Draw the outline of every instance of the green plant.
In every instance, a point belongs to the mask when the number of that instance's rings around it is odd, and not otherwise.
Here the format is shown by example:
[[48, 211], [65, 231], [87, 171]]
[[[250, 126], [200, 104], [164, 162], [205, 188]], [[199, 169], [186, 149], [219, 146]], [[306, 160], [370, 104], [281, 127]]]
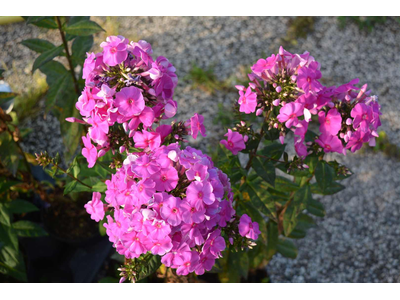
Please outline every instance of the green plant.
[[225, 86], [217, 78], [212, 67], [210, 67], [206, 70], [201, 68], [194, 63], [193, 63], [192, 67], [189, 72], [185, 79], [190, 80], [194, 89], [199, 88], [204, 91], [210, 94], [214, 94], [216, 90], [221, 90]]
[[[103, 30], [98, 24], [90, 20], [90, 17], [24, 17], [27, 24], [32, 24], [39, 27], [51, 30], [58, 30], [62, 41], [61, 45], [55, 45], [48, 40], [36, 39], [23, 40], [22, 44], [39, 54], [33, 64], [32, 72], [38, 69], [45, 75], [49, 88], [46, 98], [46, 111], [51, 110], [59, 118], [61, 131], [65, 148], [64, 157], [67, 162], [71, 160], [81, 140], [82, 132], [83, 129], [76, 123], [72, 123], [64, 122], [65, 118], [70, 117], [79, 117], [79, 114], [75, 108], [76, 99], [80, 96], [84, 86], [84, 80], [82, 80], [82, 69], [85, 57], [85, 53], [91, 49], [93, 44], [93, 34]], [[62, 58], [66, 62], [66, 66], [60, 62]]]
[[[376, 138], [376, 144], [374, 148], [371, 149], [376, 152], [382, 152], [387, 156], [395, 159], [400, 160], [400, 151], [399, 147], [392, 143], [390, 141], [387, 135], [384, 131], [380, 131], [379, 133], [379, 137]], [[369, 148], [370, 147], [366, 148], [369, 149]]]
[[[16, 115], [11, 113], [7, 114], [0, 107], [0, 273], [10, 276], [19, 281], [27, 281], [25, 266], [23, 255], [19, 248], [18, 237], [33, 237], [42, 236], [47, 234], [39, 224], [23, 219], [26, 214], [38, 210], [36, 206], [24, 199], [36, 192], [43, 195], [45, 190], [35, 181], [31, 173], [30, 164], [35, 161], [31, 155], [24, 152], [20, 145], [20, 141], [24, 133], [19, 130]], [[17, 94], [0, 92], [0, 104], [4, 101], [12, 99]], [[4, 70], [0, 70], [0, 78], [3, 71]]]
[[304, 17], [303, 16], [299, 16], [292, 19], [290, 19], [288, 26], [287, 32], [285, 37], [281, 39], [282, 44], [288, 46], [294, 46], [298, 44], [297, 39], [300, 38], [306, 38], [308, 34], [314, 31], [314, 21], [315, 17], [308, 16]]
[[368, 16], [364, 17], [360, 16], [340, 16], [339, 18], [338, 16], [339, 24], [340, 28], [344, 28], [349, 21], [354, 23], [357, 24], [360, 30], [367, 30], [372, 33], [372, 31], [376, 25], [383, 24], [387, 21], [387, 17], [383, 16]]

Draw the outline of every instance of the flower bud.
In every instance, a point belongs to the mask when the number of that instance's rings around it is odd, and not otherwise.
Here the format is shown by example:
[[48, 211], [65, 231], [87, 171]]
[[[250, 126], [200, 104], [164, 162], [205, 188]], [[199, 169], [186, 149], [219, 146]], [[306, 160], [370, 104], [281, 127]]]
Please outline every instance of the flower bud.
[[260, 116], [263, 112], [263, 110], [264, 109], [261, 108], [257, 109], [256, 114], [256, 116]]
[[351, 118], [347, 118], [346, 121], [346, 125], [351, 125], [353, 122]]
[[280, 103], [280, 99], [276, 99], [271, 103], [275, 106], [278, 106]]
[[282, 90], [281, 86], [277, 86], [279, 87], [275, 87], [277, 88], [275, 89], [277, 93], [280, 93]]

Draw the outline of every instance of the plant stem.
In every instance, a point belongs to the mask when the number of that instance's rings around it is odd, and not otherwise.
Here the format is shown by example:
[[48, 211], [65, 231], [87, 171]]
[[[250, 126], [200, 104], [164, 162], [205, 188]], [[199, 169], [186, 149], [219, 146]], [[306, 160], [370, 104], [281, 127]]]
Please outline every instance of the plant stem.
[[54, 166], [65, 174], [67, 175], [74, 180], [87, 187], [91, 189], [92, 189], [92, 187], [86, 184], [77, 178], [73, 176], [73, 175], [69, 173], [58, 165], [59, 164], [55, 164]]
[[56, 19], [58, 27], [63, 43], [66, 54], [66, 58], [67, 58], [70, 70], [71, 75], [73, 80], [75, 91], [78, 96], [78, 98], [81, 94], [77, 80], [75, 76], [74, 68], [73, 67], [71, 58], [68, 47], [68, 44], [65, 37], [64, 33], [62, 29], [62, 26], [60, 18], [57, 16], [56, 15]]

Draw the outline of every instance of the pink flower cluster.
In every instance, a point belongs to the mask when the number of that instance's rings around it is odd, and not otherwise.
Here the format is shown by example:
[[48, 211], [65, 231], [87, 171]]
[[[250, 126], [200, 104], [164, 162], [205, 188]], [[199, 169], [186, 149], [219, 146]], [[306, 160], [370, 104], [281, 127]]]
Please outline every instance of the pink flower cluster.
[[367, 91], [367, 83], [360, 89], [352, 85], [358, 83], [358, 78], [349, 83], [341, 86], [335, 89], [330, 88], [325, 91], [324, 98], [328, 95], [329, 101], [323, 110], [318, 113], [321, 134], [316, 141], [326, 152], [336, 152], [346, 154], [346, 150], [348, 149], [354, 152], [360, 149], [364, 143], [369, 142], [370, 147], [375, 145], [375, 137], [379, 137], [377, 129], [381, 124], [380, 119], [380, 106], [377, 100], [377, 96], [370, 95], [372, 91]]
[[[293, 54], [280, 47], [278, 54], [274, 54], [266, 59], [259, 59], [256, 64], [252, 66], [252, 73], [248, 75], [251, 82], [247, 88], [243, 86], [236, 86], [239, 91], [239, 111], [247, 114], [255, 112], [257, 116], [264, 116], [270, 129], [274, 128], [279, 130], [280, 140], [282, 144], [288, 130], [292, 130], [294, 134], [294, 146], [299, 157], [304, 158], [309, 154], [311, 144], [305, 142], [305, 137], [312, 115], [317, 115], [320, 125], [320, 136], [314, 141], [326, 152], [336, 152], [345, 154], [348, 148], [353, 152], [359, 149], [363, 143], [368, 142], [372, 145], [377, 135], [377, 129], [380, 124], [380, 107], [375, 96], [370, 96], [370, 91], [366, 91], [366, 84], [360, 89], [353, 85], [358, 83], [358, 79], [353, 80], [348, 83], [338, 87], [325, 87], [319, 81], [321, 77], [320, 64], [307, 52], [300, 54]], [[228, 141], [221, 142], [234, 154], [245, 148], [242, 134], [229, 132]]]
[[[233, 195], [228, 176], [215, 167], [209, 157], [198, 150], [188, 147], [182, 151], [176, 142], [167, 146], [161, 146], [153, 151], [129, 154], [123, 165], [111, 179], [106, 181], [107, 187], [105, 200], [114, 211], [114, 217], [108, 216], [105, 225], [109, 238], [118, 252], [128, 258], [136, 258], [149, 251], [153, 254], [162, 256], [162, 263], [171, 268], [175, 268], [178, 275], [186, 275], [190, 272], [194, 272], [199, 275], [210, 270], [226, 246], [225, 240], [220, 231], [235, 220], [235, 211], [232, 206]], [[252, 223], [247, 215], [239, 226], [240, 234], [250, 239], [257, 240], [259, 232], [257, 223]], [[104, 207], [88, 205], [88, 211], [95, 210], [92, 214], [99, 215], [104, 214]]]
[[[75, 106], [83, 117], [83, 121], [70, 118], [69, 121], [76, 121], [90, 125], [87, 136], [83, 137], [84, 145], [82, 152], [91, 167], [95, 164], [97, 158], [103, 156], [109, 149], [124, 151], [131, 146], [130, 141], [111, 138], [110, 134], [122, 129], [138, 143], [137, 147], [153, 149], [160, 145], [163, 132], [157, 132], [152, 129], [152, 124], [162, 119], [172, 118], [176, 114], [177, 104], [172, 98], [178, 80], [173, 65], [164, 57], [159, 57], [154, 61], [151, 55], [152, 49], [150, 44], [142, 40], [137, 43], [131, 42], [121, 36], [110, 36], [100, 46], [104, 49], [100, 54], [88, 53], [83, 68], [83, 79], [85, 79], [85, 87]], [[122, 127], [115, 126], [120, 123]]]
[[[196, 139], [199, 134], [206, 136], [203, 116], [196, 114], [185, 122], [174, 122], [170, 125], [160, 125], [160, 120], [173, 117], [177, 110], [177, 103], [171, 99], [177, 82], [174, 68], [165, 57], [160, 57], [153, 61], [151, 46], [144, 41], [131, 42], [120, 36], [110, 36], [101, 46], [104, 52], [89, 55], [85, 62], [83, 72], [86, 86], [76, 105], [84, 121], [71, 118], [67, 120], [91, 125], [87, 136], [83, 137], [84, 146], [82, 153], [89, 163], [89, 167], [93, 167], [97, 159], [109, 150], [118, 150], [125, 159], [120, 160], [115, 173], [106, 183], [105, 200], [107, 204], [103, 204], [100, 193], [95, 192], [92, 199], [84, 206], [92, 219], [98, 222], [103, 219], [107, 212], [106, 232], [118, 253], [130, 259], [149, 253], [162, 256], [162, 263], [177, 270], [177, 274], [184, 275], [194, 272], [199, 275], [211, 269], [226, 247], [225, 238], [236, 246], [254, 245], [249, 239], [257, 240], [259, 234], [258, 225], [247, 216], [239, 221], [233, 207], [233, 194], [228, 176], [215, 167], [210, 157], [191, 147], [181, 149], [178, 142], [184, 141], [184, 135], [190, 135]], [[228, 145], [233, 144], [234, 151], [245, 148], [244, 142], [232, 131], [228, 136]], [[132, 146], [141, 152], [129, 153]]]

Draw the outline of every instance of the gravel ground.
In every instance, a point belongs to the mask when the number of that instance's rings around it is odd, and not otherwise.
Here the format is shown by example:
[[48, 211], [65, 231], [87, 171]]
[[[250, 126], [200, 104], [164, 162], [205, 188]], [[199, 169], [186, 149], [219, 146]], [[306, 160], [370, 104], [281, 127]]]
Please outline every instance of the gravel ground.
[[[267, 268], [273, 282], [400, 282], [399, 256], [400, 252], [399, 234], [400, 230], [400, 163], [385, 156], [367, 151], [346, 156], [331, 156], [352, 169], [355, 174], [346, 183], [347, 188], [339, 194], [321, 199], [327, 209], [325, 218], [317, 220], [318, 227], [310, 229], [306, 238], [296, 242], [300, 250], [297, 259], [292, 260], [276, 255]], [[206, 145], [221, 138], [224, 132], [223, 128], [213, 124], [219, 102], [228, 109], [237, 98], [237, 92], [218, 91], [213, 95], [191, 88], [189, 81], [184, 79], [194, 62], [203, 69], [212, 66], [219, 80], [227, 80], [232, 74], [241, 75], [241, 68], [252, 65], [257, 59], [277, 52], [282, 38], [286, 35], [289, 19], [285, 17], [208, 17], [204, 18], [156, 17], [136, 17], [132, 18], [118, 18], [118, 33], [130, 39], [144, 39], [152, 44], [155, 56], [164, 55], [175, 65], [180, 80], [175, 95], [179, 108], [178, 119], [185, 119], [197, 112], [204, 115], [208, 136], [193, 144], [206, 150]], [[366, 82], [378, 97], [382, 107], [382, 130], [386, 132], [391, 142], [400, 147], [400, 124], [398, 100], [398, 92], [400, 88], [400, 26], [397, 21], [391, 19], [383, 25], [376, 26], [371, 33], [361, 32], [355, 24], [349, 24], [343, 30], [339, 29], [337, 18], [315, 18], [314, 31], [287, 50], [300, 53], [307, 50], [321, 63], [325, 84], [343, 84], [356, 77], [360, 78], [360, 83]], [[26, 86], [20, 82], [29, 82], [29, 70], [35, 55], [17, 42], [27, 38], [48, 36], [58, 43], [58, 37], [20, 23], [0, 27], [0, 44], [5, 45], [0, 52], [0, 64], [4, 64], [10, 69], [6, 74], [9, 83], [18, 92]], [[58, 126], [55, 122], [32, 117], [28, 122], [36, 128], [38, 123], [42, 127], [31, 134], [26, 146], [29, 151], [37, 151], [40, 130], [44, 132], [46, 127], [54, 128]], [[47, 150], [57, 151], [61, 143], [43, 145]], [[105, 24], [106, 18], [95, 18], [100, 24]], [[104, 39], [104, 34], [96, 37], [97, 43]]]

